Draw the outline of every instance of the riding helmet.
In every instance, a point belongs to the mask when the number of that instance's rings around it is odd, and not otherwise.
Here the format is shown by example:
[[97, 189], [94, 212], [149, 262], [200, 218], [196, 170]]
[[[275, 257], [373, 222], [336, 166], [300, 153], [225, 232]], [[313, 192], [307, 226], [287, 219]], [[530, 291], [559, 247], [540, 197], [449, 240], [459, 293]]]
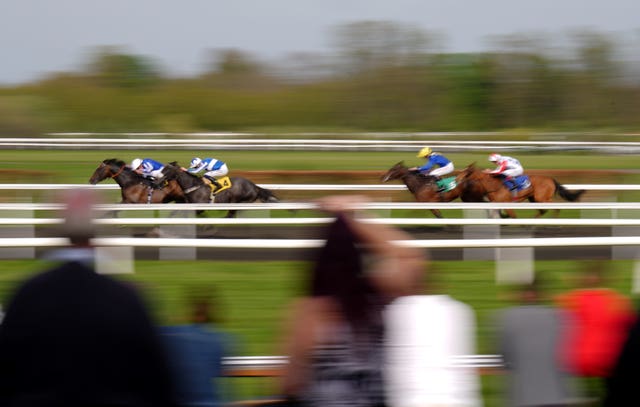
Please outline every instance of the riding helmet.
[[195, 157], [191, 160], [190, 164], [190, 168], [194, 168], [200, 165], [202, 161], [199, 157]]
[[425, 157], [431, 154], [432, 153], [432, 149], [429, 147], [425, 147], [420, 150], [420, 152], [416, 156], [420, 158]]
[[142, 159], [138, 158], [134, 158], [136, 159], [132, 160], [130, 167], [134, 170], [138, 168], [142, 163]]

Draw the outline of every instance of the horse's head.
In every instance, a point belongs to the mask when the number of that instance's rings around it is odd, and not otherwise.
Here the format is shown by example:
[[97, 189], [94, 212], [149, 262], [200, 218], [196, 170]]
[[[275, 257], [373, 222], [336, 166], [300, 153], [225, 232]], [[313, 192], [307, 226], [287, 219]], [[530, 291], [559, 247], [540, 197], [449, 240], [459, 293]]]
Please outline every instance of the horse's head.
[[408, 172], [408, 168], [405, 166], [403, 161], [397, 163], [386, 172], [381, 178], [381, 182], [386, 182], [404, 177]]
[[179, 165], [178, 167], [176, 160], [165, 165], [162, 171], [163, 174], [165, 179], [168, 180], [176, 179], [178, 176], [180, 169]]
[[126, 165], [123, 161], [114, 158], [110, 159], [105, 159], [96, 169], [90, 178], [89, 181], [90, 184], [94, 185], [108, 178], [114, 178], [125, 169]]

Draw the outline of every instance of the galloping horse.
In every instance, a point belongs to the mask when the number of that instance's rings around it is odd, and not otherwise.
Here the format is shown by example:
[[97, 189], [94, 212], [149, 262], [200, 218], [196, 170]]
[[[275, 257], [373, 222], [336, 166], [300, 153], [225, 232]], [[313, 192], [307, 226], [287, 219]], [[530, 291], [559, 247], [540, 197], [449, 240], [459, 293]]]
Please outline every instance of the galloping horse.
[[[461, 182], [473, 184], [475, 188], [480, 189], [490, 202], [506, 202], [521, 201], [525, 199], [531, 202], [552, 202], [553, 198], [556, 194], [567, 201], [573, 202], [578, 200], [586, 190], [570, 191], [564, 187], [551, 177], [538, 175], [530, 175], [529, 178], [531, 186], [520, 191], [514, 196], [509, 189], [505, 187], [501, 179], [485, 172], [478, 168], [472, 163], [463, 170], [459, 175]], [[515, 218], [515, 212], [511, 209], [504, 209], [508, 216]], [[547, 210], [543, 209], [539, 209], [535, 217], [539, 217], [545, 214]], [[555, 216], [559, 214], [559, 209], [555, 209]]]
[[[274, 203], [279, 201], [272, 191], [258, 186], [248, 179], [241, 177], [230, 177], [232, 186], [215, 194], [214, 199], [211, 199], [211, 187], [199, 177], [183, 170], [176, 162], [172, 162], [163, 168], [163, 173], [168, 180], [175, 180], [183, 191], [187, 201], [191, 203], [251, 203], [259, 200], [266, 203]], [[230, 210], [226, 217], [236, 217], [236, 210]]]
[[108, 178], [114, 179], [121, 189], [122, 203], [160, 203], [175, 202], [182, 203], [186, 202], [185, 196], [178, 184], [174, 181], [167, 182], [165, 186], [161, 188], [154, 188], [152, 181], [137, 173], [128, 167], [123, 161], [114, 158], [104, 160], [96, 169], [90, 178], [88, 183], [94, 185]]
[[[437, 178], [433, 176], [423, 175], [419, 173], [411, 171], [405, 166], [403, 162], [399, 162], [392, 167], [382, 176], [381, 181], [386, 182], [397, 179], [401, 179], [418, 202], [449, 202], [459, 197], [466, 202], [476, 202], [482, 200], [482, 194], [466, 188], [462, 183], [458, 182], [456, 177], [456, 186], [451, 190], [439, 192], [439, 188], [436, 182]], [[431, 209], [431, 211], [437, 218], [442, 218], [441, 212], [437, 209]]]

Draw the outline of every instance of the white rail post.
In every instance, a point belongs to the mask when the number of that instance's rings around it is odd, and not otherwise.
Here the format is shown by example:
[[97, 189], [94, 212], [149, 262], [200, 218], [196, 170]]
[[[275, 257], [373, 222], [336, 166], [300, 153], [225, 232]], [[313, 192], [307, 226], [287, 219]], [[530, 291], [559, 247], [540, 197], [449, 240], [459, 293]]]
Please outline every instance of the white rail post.
[[[463, 230], [463, 239], [496, 239], [500, 238], [500, 225], [464, 225]], [[496, 248], [463, 248], [463, 260], [496, 260]], [[464, 209], [463, 212], [465, 218], [476, 218], [487, 219], [489, 216], [489, 212], [482, 209]]]
[[[197, 247], [160, 247], [159, 252], [159, 260], [197, 260]], [[197, 238], [197, 226], [193, 222], [192, 224], [172, 225], [164, 225], [159, 228], [161, 237]], [[196, 211], [192, 210], [159, 210], [158, 217], [177, 217], [196, 218]]]
[[[23, 224], [25, 225], [17, 225], [3, 226], [0, 230], [0, 237], [13, 238], [35, 238], [35, 225]], [[35, 247], [12, 247], [7, 248], [0, 248], [0, 259], [34, 259], [36, 255]], [[34, 210], [26, 209], [18, 209], [4, 212], [2, 216], [16, 218], [34, 218]]]

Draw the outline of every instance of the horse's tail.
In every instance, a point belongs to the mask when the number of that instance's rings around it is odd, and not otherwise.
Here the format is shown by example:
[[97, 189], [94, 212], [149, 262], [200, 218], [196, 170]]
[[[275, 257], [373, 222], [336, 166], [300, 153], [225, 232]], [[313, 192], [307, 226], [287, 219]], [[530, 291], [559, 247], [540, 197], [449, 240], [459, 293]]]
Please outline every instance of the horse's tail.
[[567, 201], [573, 202], [578, 201], [582, 194], [587, 192], [583, 189], [575, 191], [570, 191], [564, 187], [560, 184], [554, 179], [554, 183], [556, 188], [556, 193], [561, 197]]
[[271, 191], [265, 188], [260, 187], [256, 186], [258, 191], [258, 198], [261, 202], [266, 203], [276, 203], [280, 201], [278, 197]]

